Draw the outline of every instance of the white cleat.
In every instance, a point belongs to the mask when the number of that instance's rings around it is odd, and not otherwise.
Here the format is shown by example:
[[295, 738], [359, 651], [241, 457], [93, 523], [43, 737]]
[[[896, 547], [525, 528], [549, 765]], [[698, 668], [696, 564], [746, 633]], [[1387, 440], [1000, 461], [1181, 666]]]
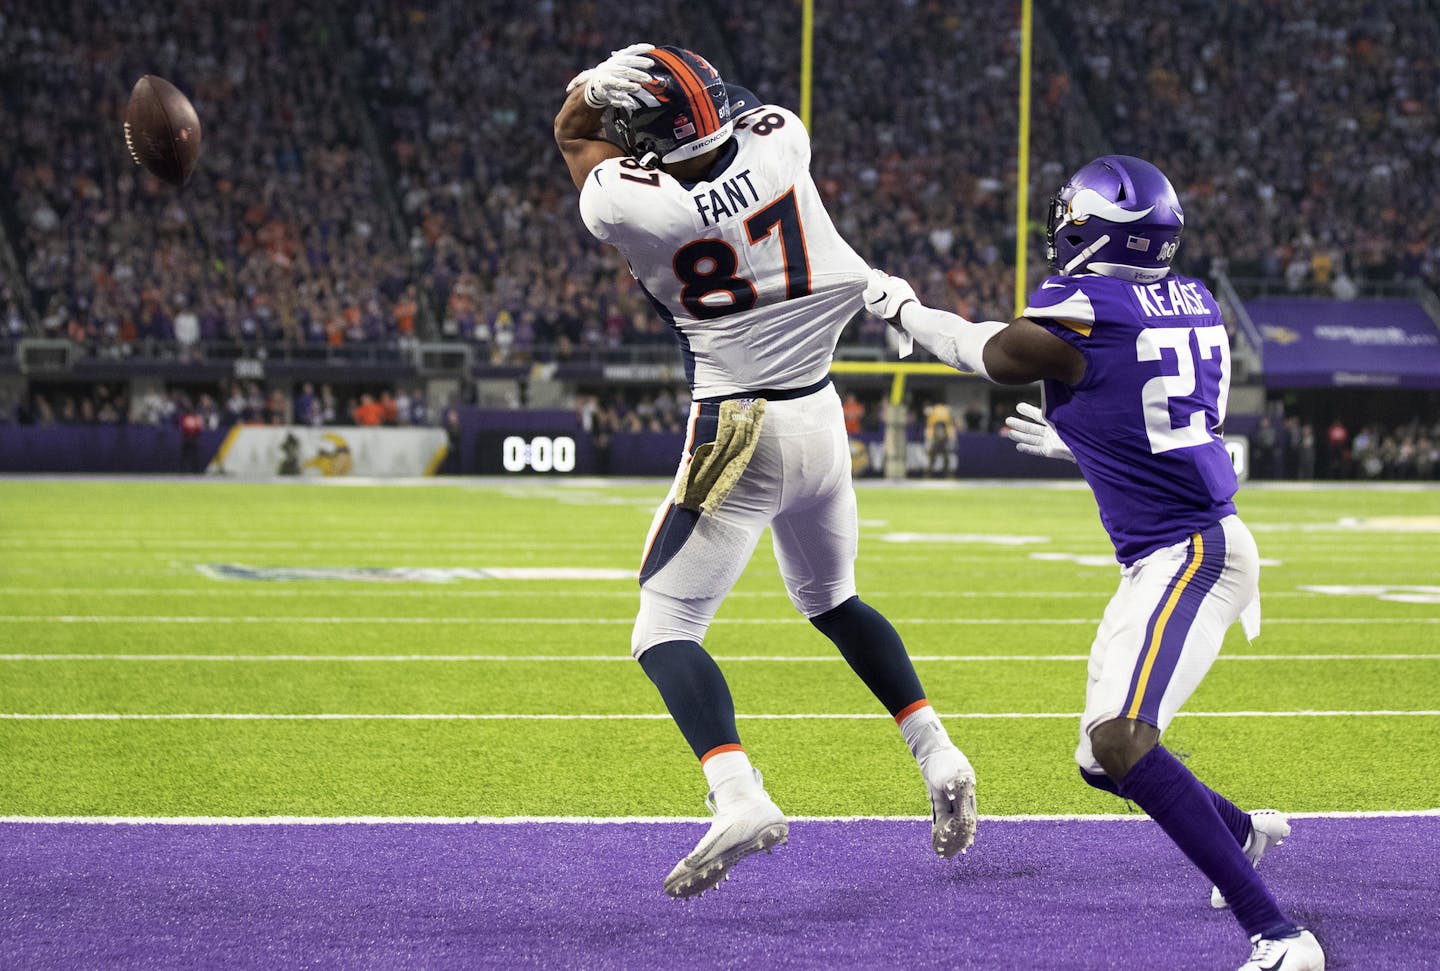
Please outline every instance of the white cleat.
[[664, 890], [670, 897], [679, 899], [701, 895], [729, 878], [731, 867], [741, 860], [759, 851], [768, 851], [788, 841], [788, 822], [779, 807], [762, 792], [757, 798], [737, 802], [721, 811], [716, 806], [713, 798], [706, 800], [715, 816], [710, 828], [691, 853], [677, 864], [664, 881]]
[[[1252, 824], [1252, 834], [1242, 849], [1253, 866], [1258, 866], [1260, 861], [1272, 847], [1280, 845], [1292, 832], [1287, 817], [1277, 810], [1255, 810], [1249, 814]], [[1218, 888], [1212, 886], [1211, 899], [1211, 906], [1216, 909], [1226, 909], [1228, 904]]]
[[1298, 934], [1283, 938], [1262, 938], [1257, 935], [1251, 938], [1252, 950], [1249, 960], [1237, 971], [1325, 971], [1325, 955], [1318, 941], [1309, 930], [1301, 930]]
[[[937, 783], [930, 783], [930, 773], [925, 773], [932, 807], [932, 847], [937, 855], [946, 860], [964, 853], [973, 845], [978, 821], [976, 802], [976, 778], [968, 759], [957, 749], [952, 749], [953, 757], [948, 760], [950, 764]], [[935, 768], [934, 764], [927, 764], [927, 768]]]

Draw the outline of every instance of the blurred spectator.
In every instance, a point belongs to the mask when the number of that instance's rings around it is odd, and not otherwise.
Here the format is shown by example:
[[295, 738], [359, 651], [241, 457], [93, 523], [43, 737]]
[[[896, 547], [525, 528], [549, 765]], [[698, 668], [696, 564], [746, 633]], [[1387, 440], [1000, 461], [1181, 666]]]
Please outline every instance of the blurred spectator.
[[842, 407], [847, 434], [854, 436], [860, 434], [862, 422], [865, 416], [866, 410], [864, 406], [853, 392], [846, 392]]
[[377, 427], [382, 424], [384, 417], [384, 407], [371, 394], [365, 393], [361, 395], [359, 403], [352, 408], [352, 417], [356, 425], [362, 426]]
[[[6, 6], [0, 38], [0, 112], [13, 136], [0, 143], [0, 210], [22, 259], [28, 292], [0, 291], [0, 339], [20, 336], [30, 307], [41, 334], [71, 340], [93, 354], [120, 359], [144, 350], [193, 360], [205, 344], [222, 341], [251, 354], [267, 347], [404, 348], [433, 337], [470, 344], [478, 361], [499, 364], [579, 359], [674, 341], [616, 253], [587, 237], [555, 161], [550, 122], [566, 83], [576, 71], [635, 38], [694, 46], [764, 99], [798, 108], [800, 6], [741, 0], [714, 7], [669, 0], [634, 6], [491, 0], [482, 9], [458, 0], [405, 4], [361, 0], [331, 8], [241, 0], [223, 5], [138, 1], [120, 18], [98, 0]], [[1297, 292], [1353, 299], [1362, 283], [1417, 278], [1440, 287], [1440, 108], [1440, 30], [1433, 4], [1361, 2], [1159, 0], [1143, 5], [1099, 0], [1082, 8], [1043, 1], [1036, 28], [1056, 42], [1035, 45], [1027, 281], [1032, 287], [1043, 273], [1040, 206], [1067, 173], [1103, 149], [1145, 154], [1173, 176], [1189, 216], [1181, 268], [1271, 277]], [[839, 228], [866, 260], [909, 278], [926, 301], [978, 319], [1014, 313], [1018, 12], [1012, 0], [980, 0], [962, 10], [925, 0], [900, 5], [828, 4], [816, 19], [812, 170]], [[178, 193], [142, 173], [124, 154], [118, 117], [131, 83], [145, 71], [168, 77], [193, 97], [209, 137], [195, 178]], [[884, 323], [859, 314], [842, 341], [885, 349]]]
[[186, 410], [181, 417], [179, 425], [181, 440], [181, 466], [184, 471], [191, 474], [199, 474], [204, 471], [200, 458], [199, 439], [205, 427], [203, 418], [194, 410]]

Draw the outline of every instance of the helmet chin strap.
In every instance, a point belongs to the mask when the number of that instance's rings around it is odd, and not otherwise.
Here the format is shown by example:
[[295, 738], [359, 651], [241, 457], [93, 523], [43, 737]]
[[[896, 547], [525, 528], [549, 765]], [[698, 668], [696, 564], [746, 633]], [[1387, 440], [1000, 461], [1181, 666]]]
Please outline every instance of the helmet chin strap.
[[659, 167], [660, 161], [659, 155], [653, 151], [645, 151], [638, 159], [639, 164], [646, 169], [655, 169]]
[[1069, 274], [1082, 264], [1101, 248], [1110, 242], [1111, 236], [1107, 234], [1098, 239], [1081, 252], [1064, 267], [1064, 273]]

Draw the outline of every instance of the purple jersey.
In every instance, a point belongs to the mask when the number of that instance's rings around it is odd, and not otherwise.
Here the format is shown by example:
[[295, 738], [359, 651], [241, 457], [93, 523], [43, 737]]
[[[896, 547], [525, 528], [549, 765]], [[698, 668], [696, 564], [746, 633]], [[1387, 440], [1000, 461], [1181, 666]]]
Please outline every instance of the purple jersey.
[[1085, 376], [1074, 386], [1051, 380], [1044, 381], [1044, 412], [1063, 442], [1069, 447], [1098, 504], [1100, 516], [1122, 564], [1128, 564], [1161, 547], [1171, 545], [1235, 512], [1232, 500], [1238, 481], [1219, 432], [1225, 417], [1231, 372], [1229, 340], [1216, 301], [1202, 282], [1173, 274], [1153, 284], [1139, 284], [1100, 275], [1051, 276], [1033, 293], [1023, 314], [1079, 350], [1086, 359]]

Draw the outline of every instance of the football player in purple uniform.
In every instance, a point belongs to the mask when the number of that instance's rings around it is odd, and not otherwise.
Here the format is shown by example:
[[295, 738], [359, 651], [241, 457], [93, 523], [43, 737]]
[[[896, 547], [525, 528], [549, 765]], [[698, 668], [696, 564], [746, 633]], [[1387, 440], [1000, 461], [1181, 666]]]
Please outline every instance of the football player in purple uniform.
[[1041, 282], [1018, 320], [975, 322], [922, 305], [907, 282], [875, 270], [865, 296], [867, 307], [950, 365], [1003, 385], [1043, 382], [1042, 409], [1021, 405], [1021, 417], [1006, 420], [1021, 451], [1073, 460], [1094, 492], [1102, 522], [1115, 547], [1122, 575], [1090, 649], [1086, 703], [1076, 755], [1085, 782], [1140, 805], [1213, 883], [1212, 905], [1230, 907], [1254, 946], [1241, 971], [1324, 971], [1324, 953], [1313, 935], [1286, 917], [1254, 868], [1263, 854], [1291, 831], [1285, 817], [1269, 810], [1248, 814], [1202, 783], [1160, 743], [1161, 734], [1210, 669], [1230, 625], [1239, 619], [1249, 638], [1259, 632], [1258, 551], [1232, 502], [1238, 481], [1218, 430], [1224, 422], [1231, 373], [1228, 337], [1215, 299], [1202, 282], [1171, 272], [1185, 221], [1175, 191], [1161, 170], [1138, 157], [1104, 156], [1080, 168], [1052, 199], [1047, 226], [1048, 256], [1056, 274]]
[[975, 773], [930, 706], [899, 635], [884, 617], [858, 597], [854, 571], [859, 529], [843, 409], [828, 375], [839, 334], [859, 310], [870, 269], [835, 229], [809, 171], [810, 138], [798, 116], [724, 80], [708, 61], [685, 48], [630, 45], [574, 79], [554, 124], [557, 144], [579, 194], [580, 214], [592, 236], [618, 249], [657, 313], [676, 332], [694, 400], [684, 450], [671, 491], [656, 512], [641, 562], [640, 603], [630, 647], [701, 764], [715, 817], [707, 833], [666, 878], [663, 889], [673, 897], [693, 897], [717, 885], [742, 858], [787, 840], [789, 822], [762, 785], [737, 732], [733, 700], [722, 672], [702, 644], [717, 609], [741, 574], [767, 527], [793, 606], [830, 640], [897, 722], [929, 791], [932, 813], [931, 847], [950, 859], [972, 845], [976, 826]]

